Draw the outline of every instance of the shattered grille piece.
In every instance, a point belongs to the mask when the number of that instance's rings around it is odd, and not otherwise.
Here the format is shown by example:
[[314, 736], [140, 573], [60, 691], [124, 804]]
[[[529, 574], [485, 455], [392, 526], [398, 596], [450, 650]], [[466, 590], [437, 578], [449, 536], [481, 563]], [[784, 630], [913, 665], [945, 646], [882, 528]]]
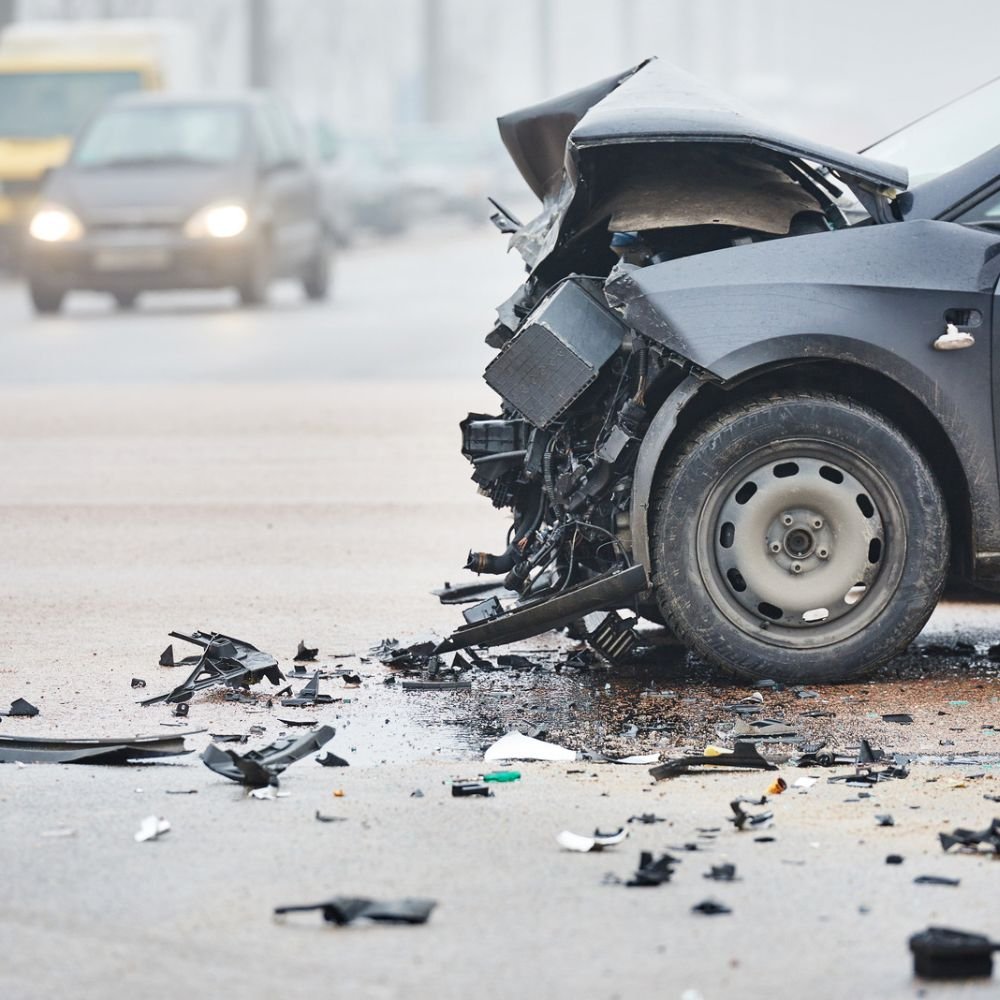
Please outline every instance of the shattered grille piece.
[[545, 428], [565, 412], [569, 407], [596, 379], [601, 368], [619, 348], [626, 329], [617, 316], [590, 291], [590, 284], [580, 279], [569, 279], [559, 285], [528, 318], [519, 332], [487, 367], [484, 377], [488, 384], [536, 427]]

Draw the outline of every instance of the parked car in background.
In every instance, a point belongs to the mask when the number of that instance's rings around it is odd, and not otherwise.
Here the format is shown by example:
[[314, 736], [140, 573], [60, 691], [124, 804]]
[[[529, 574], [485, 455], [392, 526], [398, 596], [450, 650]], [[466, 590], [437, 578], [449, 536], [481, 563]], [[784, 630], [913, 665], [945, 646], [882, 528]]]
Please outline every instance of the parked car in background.
[[49, 174], [26, 233], [25, 266], [32, 304], [39, 313], [57, 312], [69, 290], [94, 290], [112, 293], [121, 308], [131, 307], [140, 292], [156, 289], [235, 287], [246, 306], [263, 302], [272, 278], [298, 277], [309, 299], [321, 299], [328, 293], [330, 249], [322, 216], [320, 186], [315, 169], [309, 164], [299, 129], [283, 106], [265, 93], [225, 97], [138, 94], [119, 97], [93, 118], [75, 142], [67, 164]]

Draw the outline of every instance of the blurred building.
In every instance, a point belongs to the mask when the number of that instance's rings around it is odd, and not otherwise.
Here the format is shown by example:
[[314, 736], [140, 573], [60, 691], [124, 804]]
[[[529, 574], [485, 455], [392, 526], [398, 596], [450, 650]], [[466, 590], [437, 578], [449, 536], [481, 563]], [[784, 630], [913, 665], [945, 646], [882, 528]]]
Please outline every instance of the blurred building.
[[16, 18], [174, 17], [190, 20], [204, 40], [204, 78], [216, 88], [236, 88], [247, 81], [250, 11], [267, 8], [267, 77], [307, 118], [322, 116], [343, 133], [379, 133], [426, 124], [474, 132], [490, 129], [496, 114], [612, 72], [656, 53], [735, 93], [789, 127], [844, 145], [858, 147], [1000, 72], [1000, 57], [957, 58], [947, 39], [993, 38], [1000, 28], [1000, 5], [994, 0], [968, 0], [944, 7], [934, 0], [841, 0], [839, 4], [807, 5], [789, 0], [492, 0], [215, 0], [14, 0]]

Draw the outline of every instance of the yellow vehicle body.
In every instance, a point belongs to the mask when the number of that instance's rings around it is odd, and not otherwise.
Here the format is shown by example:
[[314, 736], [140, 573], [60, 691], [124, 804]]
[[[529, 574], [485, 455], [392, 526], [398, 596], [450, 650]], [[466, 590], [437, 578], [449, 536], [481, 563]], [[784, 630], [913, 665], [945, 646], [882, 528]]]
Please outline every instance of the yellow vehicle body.
[[0, 54], [0, 230], [8, 246], [17, 240], [35, 206], [38, 190], [47, 171], [64, 163], [76, 132], [107, 99], [123, 91], [158, 89], [162, 86], [161, 72], [155, 61], [134, 58], [120, 52], [86, 55], [74, 53], [40, 54]]

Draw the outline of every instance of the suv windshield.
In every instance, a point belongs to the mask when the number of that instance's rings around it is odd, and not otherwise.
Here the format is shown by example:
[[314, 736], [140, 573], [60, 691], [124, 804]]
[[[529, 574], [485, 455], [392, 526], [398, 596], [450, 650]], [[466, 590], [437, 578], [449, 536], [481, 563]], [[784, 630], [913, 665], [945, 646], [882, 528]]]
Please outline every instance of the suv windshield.
[[934, 178], [972, 160], [1000, 143], [1000, 77], [914, 122], [866, 149], [864, 153], [879, 159], [905, 166], [909, 169], [911, 187]]
[[140, 89], [142, 84], [139, 73], [134, 71], [94, 72], [18, 72], [0, 73], [0, 136], [18, 138], [41, 138], [72, 135], [111, 98], [119, 94]]
[[242, 152], [246, 113], [241, 108], [230, 106], [164, 105], [113, 109], [99, 116], [80, 139], [72, 158], [74, 164], [81, 167], [100, 167], [157, 165], [181, 163], [219, 165], [234, 162]]

